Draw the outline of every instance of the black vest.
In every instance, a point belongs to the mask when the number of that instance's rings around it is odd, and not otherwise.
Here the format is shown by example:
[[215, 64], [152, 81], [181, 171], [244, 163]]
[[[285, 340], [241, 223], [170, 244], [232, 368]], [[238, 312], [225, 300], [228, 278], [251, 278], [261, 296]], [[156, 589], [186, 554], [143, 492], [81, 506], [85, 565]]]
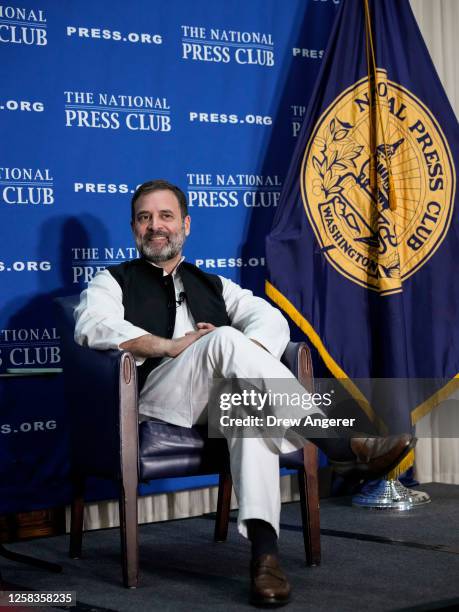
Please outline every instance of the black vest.
[[[176, 308], [176, 298], [172, 275], [163, 276], [163, 268], [156, 267], [141, 258], [108, 268], [109, 271], [121, 287], [123, 296], [124, 319], [154, 335], [172, 339], [175, 324]], [[206, 273], [195, 266], [186, 262], [181, 262], [179, 271], [184, 287], [187, 303], [195, 322], [207, 322], [216, 326], [231, 325], [222, 295], [222, 282], [218, 276]], [[141, 389], [148, 375], [160, 362], [162, 358], [149, 358], [138, 368], [139, 382], [139, 389]]]

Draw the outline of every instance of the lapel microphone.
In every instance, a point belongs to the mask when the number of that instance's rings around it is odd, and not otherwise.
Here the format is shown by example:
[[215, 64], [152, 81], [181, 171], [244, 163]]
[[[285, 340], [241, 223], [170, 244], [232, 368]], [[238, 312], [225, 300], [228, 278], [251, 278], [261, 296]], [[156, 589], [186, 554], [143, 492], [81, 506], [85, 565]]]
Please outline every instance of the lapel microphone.
[[178, 308], [186, 299], [186, 293], [183, 291], [182, 290], [179, 294], [177, 301], [176, 299], [176, 304]]

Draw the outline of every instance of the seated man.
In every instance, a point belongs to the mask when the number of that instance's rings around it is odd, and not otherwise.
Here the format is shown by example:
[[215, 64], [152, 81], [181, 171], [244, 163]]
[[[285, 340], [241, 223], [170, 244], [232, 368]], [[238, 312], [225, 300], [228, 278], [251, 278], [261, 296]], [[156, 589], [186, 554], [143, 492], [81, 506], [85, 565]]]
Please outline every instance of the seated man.
[[[187, 427], [206, 422], [210, 380], [216, 378], [273, 379], [294, 379], [293, 375], [279, 360], [289, 340], [289, 326], [279, 311], [230, 280], [204, 272], [183, 260], [182, 247], [191, 230], [185, 194], [178, 188], [162, 179], [141, 184], [132, 198], [131, 224], [140, 258], [99, 272], [83, 292], [76, 313], [75, 339], [78, 343], [98, 349], [118, 348], [131, 351], [136, 358], [140, 385], [139, 411], [143, 419], [154, 417], [173, 424]], [[252, 541], [251, 598], [253, 604], [281, 605], [289, 600], [290, 587], [277, 559], [280, 505], [278, 452], [295, 449], [260, 437], [242, 437], [229, 440], [231, 471], [239, 504], [238, 527], [240, 533]], [[321, 439], [315, 442], [334, 460], [352, 469], [363, 467], [367, 477], [376, 478], [393, 468], [415, 444], [413, 437], [406, 435], [390, 438]]]

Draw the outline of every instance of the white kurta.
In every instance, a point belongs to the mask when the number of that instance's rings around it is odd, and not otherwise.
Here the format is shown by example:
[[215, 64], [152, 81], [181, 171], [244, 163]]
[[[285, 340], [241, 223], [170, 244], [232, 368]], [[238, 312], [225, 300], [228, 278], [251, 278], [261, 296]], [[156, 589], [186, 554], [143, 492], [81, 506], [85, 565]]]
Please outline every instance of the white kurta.
[[[170, 423], [187, 427], [206, 421], [210, 381], [214, 377], [256, 379], [294, 379], [293, 375], [279, 360], [289, 340], [288, 324], [280, 312], [263, 299], [257, 297], [230, 280], [220, 276], [223, 286], [223, 297], [232, 327], [221, 327], [202, 337], [175, 358], [165, 358], [149, 375], [139, 397], [139, 411], [143, 418], [155, 417]], [[277, 444], [262, 438], [235, 438], [229, 441], [232, 474], [239, 505], [238, 525], [241, 533], [247, 536], [246, 519], [257, 518], [270, 522], [278, 533], [280, 508], [278, 453], [295, 449], [287, 440]], [[125, 320], [121, 288], [109, 271], [105, 270], [98, 273], [82, 293], [80, 303], [76, 310], [75, 340], [80, 344], [103, 350], [119, 348], [120, 344], [149, 333]], [[173, 338], [197, 329], [186, 300], [177, 307]], [[177, 301], [183, 289], [179, 267], [172, 273]], [[143, 364], [144, 359], [137, 359], [137, 365]], [[266, 350], [251, 341], [258, 341]]]
[[[75, 332], [75, 340], [80, 344], [103, 350], [119, 348], [120, 344], [149, 333], [143, 329], [135, 326], [124, 319], [124, 311], [121, 287], [107, 269], [96, 274], [86, 289], [82, 292], [79, 306], [75, 310], [76, 325]], [[286, 320], [278, 309], [274, 308], [264, 299], [254, 296], [250, 290], [244, 289], [232, 281], [220, 276], [223, 286], [223, 297], [231, 325], [248, 337], [259, 342], [275, 357], [280, 358], [289, 340], [289, 328]], [[185, 299], [177, 309], [173, 338], [182, 337], [186, 332], [196, 330], [195, 323]], [[184, 288], [181, 280], [179, 267], [172, 273], [177, 301]], [[144, 360], [138, 359], [136, 364], [141, 365]]]

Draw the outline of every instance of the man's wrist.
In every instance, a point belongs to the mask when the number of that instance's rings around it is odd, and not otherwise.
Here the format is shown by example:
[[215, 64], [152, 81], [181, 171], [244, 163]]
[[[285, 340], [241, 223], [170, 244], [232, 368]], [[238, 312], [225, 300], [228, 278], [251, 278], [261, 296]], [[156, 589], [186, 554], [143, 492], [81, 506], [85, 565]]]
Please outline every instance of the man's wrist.
[[155, 356], [164, 357], [171, 357], [172, 341], [169, 339], [161, 337], [157, 337], [157, 342], [154, 343], [154, 350]]
[[180, 343], [179, 339], [172, 339], [162, 338], [162, 345], [161, 343], [162, 351], [162, 357], [168, 357], [175, 358], [180, 351], [179, 349]]

